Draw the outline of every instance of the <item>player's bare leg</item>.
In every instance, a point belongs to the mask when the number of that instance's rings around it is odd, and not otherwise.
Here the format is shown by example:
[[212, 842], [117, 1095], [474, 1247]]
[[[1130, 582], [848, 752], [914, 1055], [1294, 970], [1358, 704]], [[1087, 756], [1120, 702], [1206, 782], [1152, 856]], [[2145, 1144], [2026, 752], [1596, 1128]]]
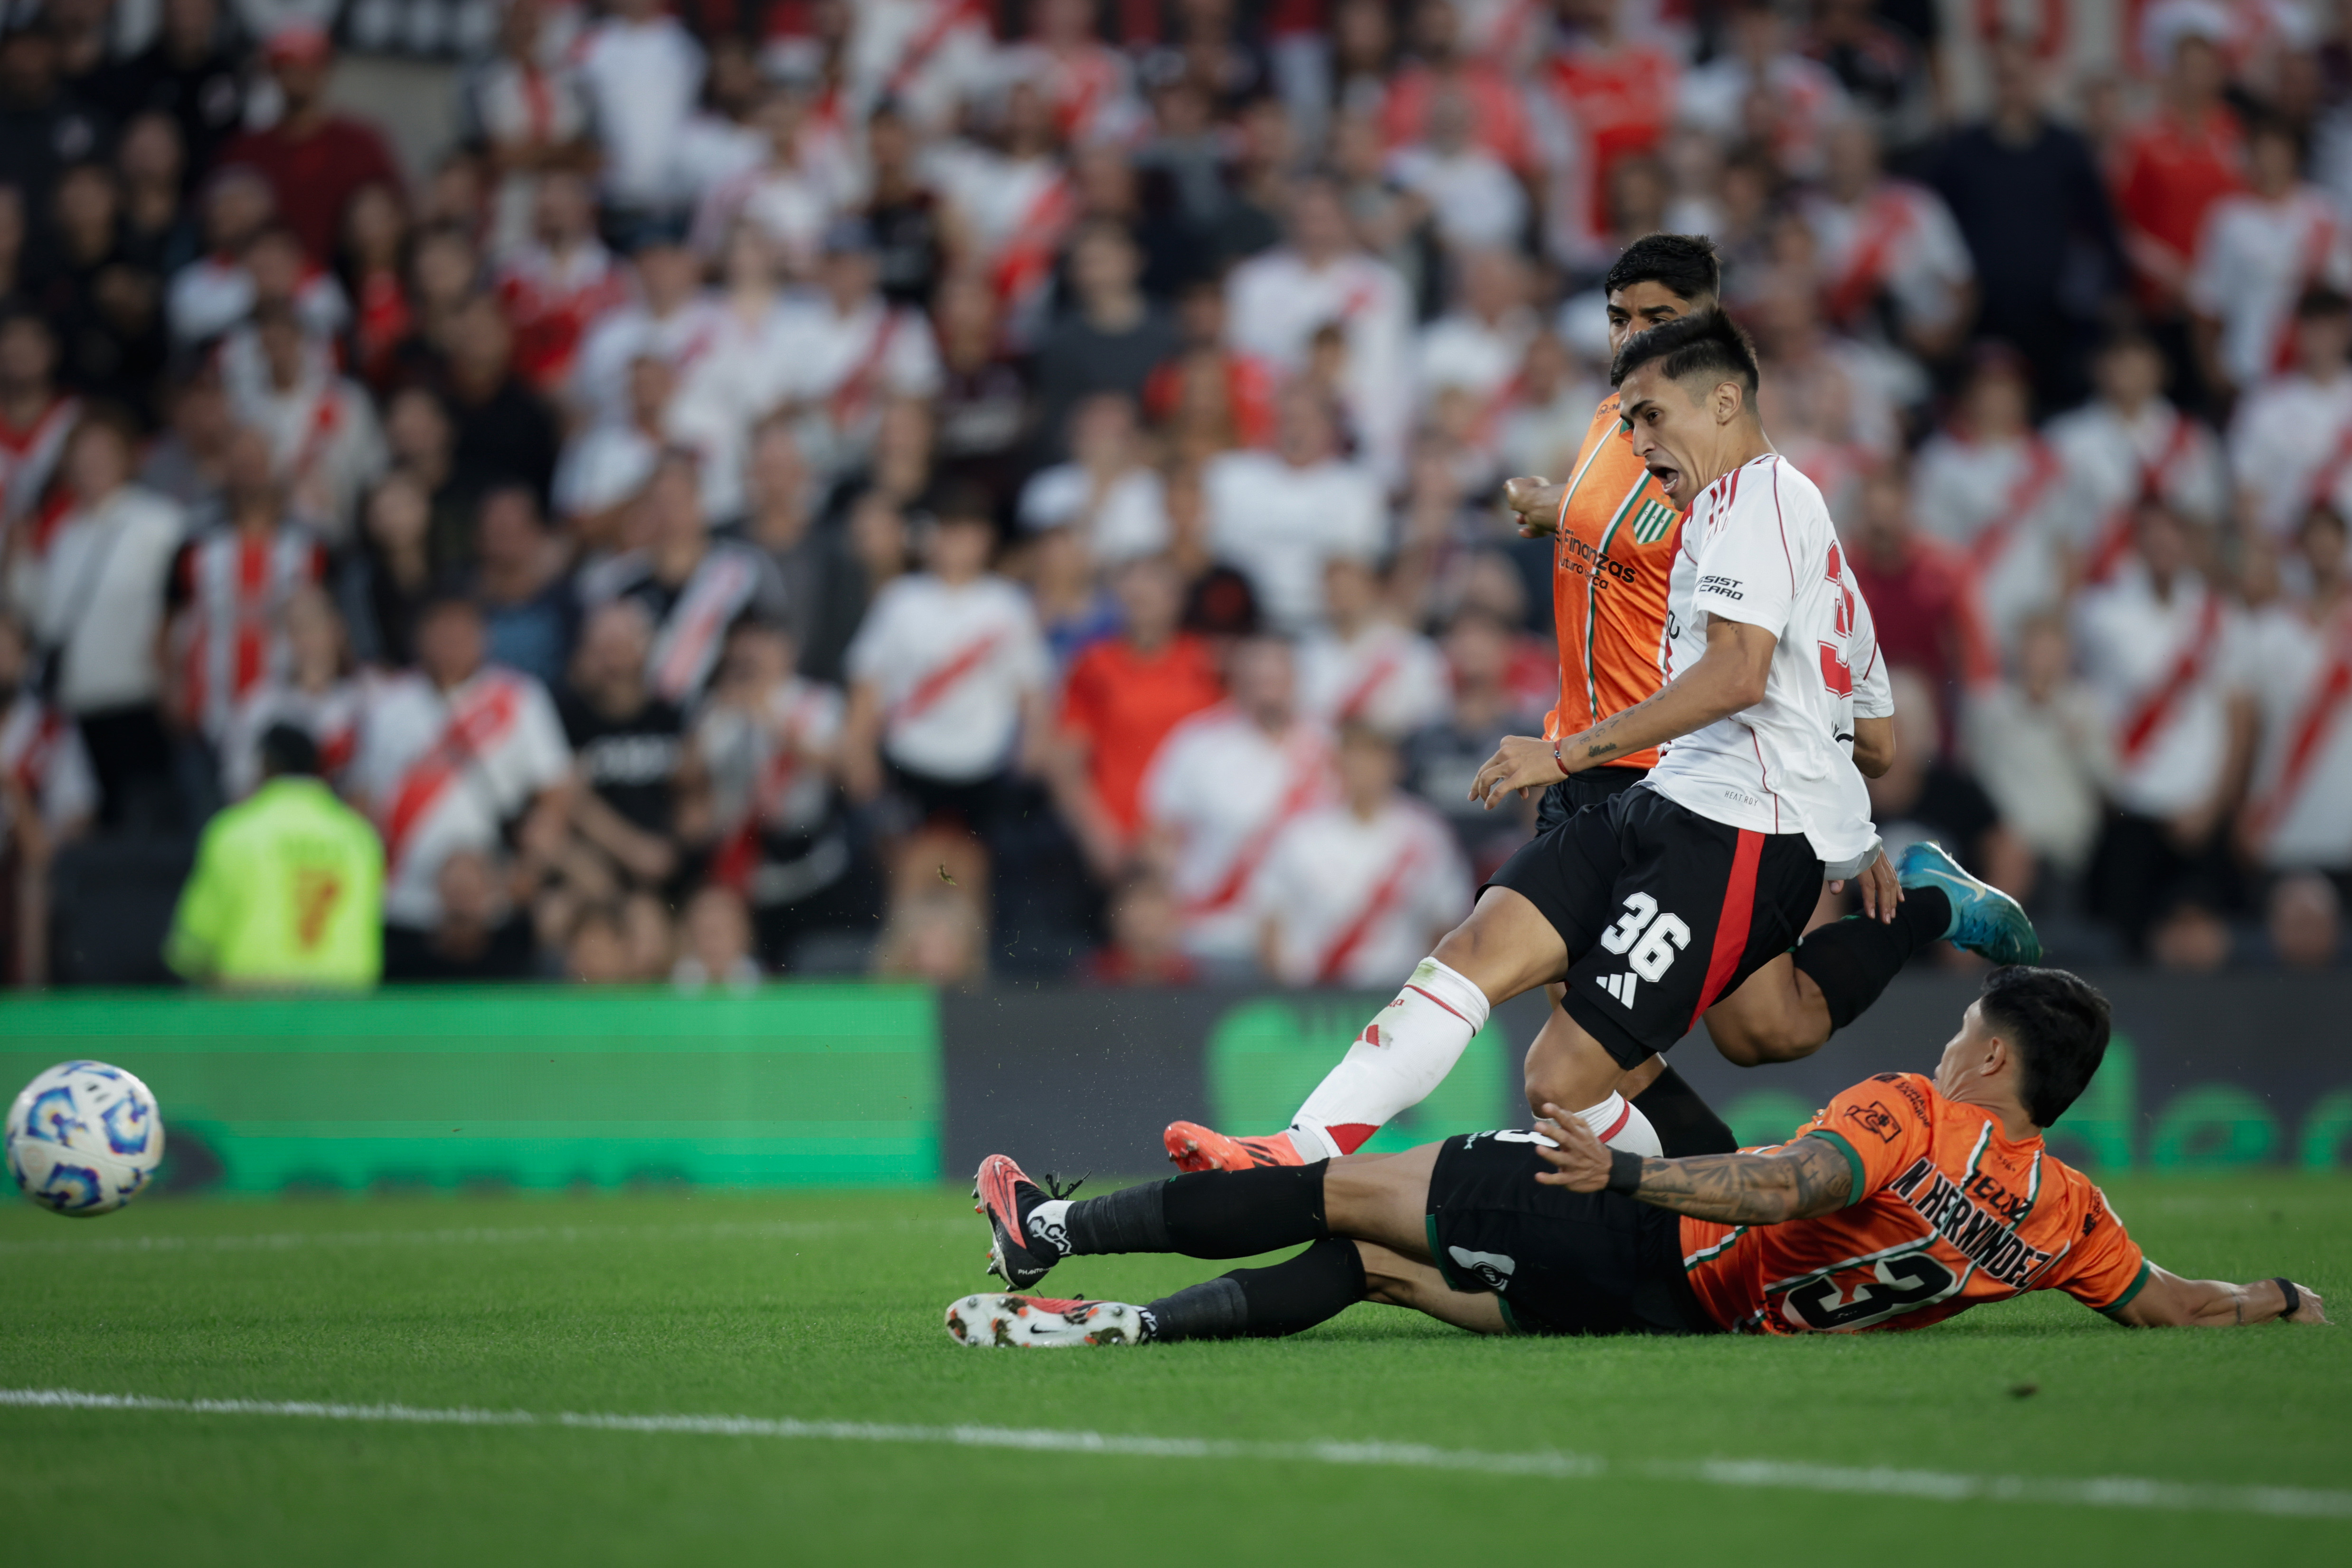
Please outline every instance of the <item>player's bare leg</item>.
[[1771, 960], [1705, 1015], [1706, 1028], [1721, 1056], [1738, 1066], [1749, 1067], [1802, 1059], [1821, 1047], [1833, 1030], [1829, 1003], [1819, 984], [1795, 963], [1794, 953], [1784, 953]]
[[1355, 1245], [1366, 1273], [1366, 1300], [1410, 1309], [1474, 1332], [1500, 1335], [1511, 1331], [1496, 1295], [1454, 1290], [1433, 1265], [1412, 1259], [1371, 1242], [1357, 1241]]

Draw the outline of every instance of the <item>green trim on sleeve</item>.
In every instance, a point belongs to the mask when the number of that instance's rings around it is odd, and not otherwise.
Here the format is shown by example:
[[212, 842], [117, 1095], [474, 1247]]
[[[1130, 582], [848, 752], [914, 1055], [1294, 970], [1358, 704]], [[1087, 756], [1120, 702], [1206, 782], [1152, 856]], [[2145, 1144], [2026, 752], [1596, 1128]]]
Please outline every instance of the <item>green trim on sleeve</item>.
[[1829, 1142], [1843, 1155], [1851, 1167], [1852, 1184], [1849, 1198], [1842, 1206], [1851, 1206], [1870, 1194], [1867, 1188], [1864, 1165], [1857, 1152], [1846, 1138], [1835, 1131], [1824, 1129], [1817, 1129], [1805, 1135]]
[[2152, 1265], [2144, 1258], [2142, 1265], [2130, 1286], [2114, 1302], [2096, 1310], [2110, 1316], [2119, 1312], [2134, 1300], [2151, 1278]]

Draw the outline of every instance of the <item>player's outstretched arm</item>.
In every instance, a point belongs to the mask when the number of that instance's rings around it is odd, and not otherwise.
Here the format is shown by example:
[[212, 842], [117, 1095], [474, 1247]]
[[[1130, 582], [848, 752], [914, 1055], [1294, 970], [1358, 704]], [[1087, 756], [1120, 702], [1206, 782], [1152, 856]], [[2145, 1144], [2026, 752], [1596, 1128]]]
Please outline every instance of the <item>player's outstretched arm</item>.
[[1612, 1187], [1645, 1202], [1695, 1217], [1730, 1224], [1773, 1224], [1830, 1213], [1844, 1205], [1852, 1194], [1853, 1168], [1846, 1156], [1823, 1139], [1807, 1137], [1770, 1152], [1698, 1155], [1675, 1159], [1630, 1155], [1607, 1148], [1580, 1120], [1548, 1104], [1537, 1128], [1559, 1146], [1536, 1150], [1554, 1170], [1537, 1174], [1536, 1181], [1585, 1193]]
[[1706, 648], [1700, 660], [1648, 698], [1556, 744], [1537, 737], [1507, 737], [1475, 779], [1470, 798], [1492, 807], [1508, 792], [1547, 787], [1572, 773], [1601, 766], [1692, 732], [1761, 702], [1778, 639], [1771, 631], [1748, 624], [1710, 616], [1706, 631]]
[[2111, 1313], [2118, 1322], [2136, 1327], [2236, 1327], [2279, 1321], [2326, 1324], [2322, 1297], [2307, 1289], [2276, 1278], [2245, 1284], [2183, 1279], [2151, 1264], [2147, 1282], [2121, 1309]]

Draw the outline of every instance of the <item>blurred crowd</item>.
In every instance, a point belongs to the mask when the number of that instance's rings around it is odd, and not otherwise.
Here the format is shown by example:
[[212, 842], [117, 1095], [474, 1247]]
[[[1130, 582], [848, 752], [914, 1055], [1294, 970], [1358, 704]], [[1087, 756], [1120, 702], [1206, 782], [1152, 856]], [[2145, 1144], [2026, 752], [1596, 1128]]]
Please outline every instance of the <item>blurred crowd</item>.
[[[8, 977], [41, 983], [52, 919], [90, 890], [92, 845], [184, 841], [264, 776], [264, 737], [291, 725], [384, 843], [387, 979], [558, 977], [742, 986], [776, 973], [1390, 984], [1528, 831], [1532, 809], [1473, 807], [1467, 783], [1502, 734], [1538, 731], [1555, 696], [1550, 542], [1517, 538], [1496, 501], [1505, 476], [1567, 473], [1607, 384], [1600, 277], [1625, 241], [1658, 228], [1714, 237], [1729, 303], [1762, 348], [1768, 430], [1832, 500], [1897, 680], [1902, 758], [1872, 789], [1890, 848], [1931, 835], [2030, 904], [2060, 954], [2190, 968], [2336, 963], [2352, 840], [2352, 29], [2320, 0], [18, 0], [0, 9], [0, 805]], [[443, 56], [396, 79], [456, 93], [457, 144], [417, 168], [336, 89], [356, 50]]]

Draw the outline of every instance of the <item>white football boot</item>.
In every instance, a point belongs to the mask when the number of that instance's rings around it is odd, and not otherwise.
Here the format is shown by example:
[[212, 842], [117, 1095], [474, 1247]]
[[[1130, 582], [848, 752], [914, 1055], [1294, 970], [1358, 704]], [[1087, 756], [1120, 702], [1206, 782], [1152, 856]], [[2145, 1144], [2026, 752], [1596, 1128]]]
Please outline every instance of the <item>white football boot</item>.
[[1144, 1326], [1139, 1309], [1125, 1303], [1094, 1300], [1070, 1300], [1007, 1294], [974, 1294], [950, 1305], [945, 1314], [945, 1327], [961, 1343], [977, 1348], [1050, 1348], [1142, 1343]]

